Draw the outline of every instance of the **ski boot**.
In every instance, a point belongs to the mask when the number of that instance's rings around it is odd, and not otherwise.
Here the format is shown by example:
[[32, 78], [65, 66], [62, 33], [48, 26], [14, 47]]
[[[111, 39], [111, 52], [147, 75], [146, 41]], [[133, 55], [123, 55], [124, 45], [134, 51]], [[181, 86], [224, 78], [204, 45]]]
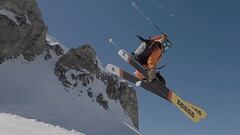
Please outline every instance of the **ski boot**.
[[160, 72], [158, 72], [157, 71], [156, 76], [166, 87], [166, 82], [164, 78], [161, 76]]

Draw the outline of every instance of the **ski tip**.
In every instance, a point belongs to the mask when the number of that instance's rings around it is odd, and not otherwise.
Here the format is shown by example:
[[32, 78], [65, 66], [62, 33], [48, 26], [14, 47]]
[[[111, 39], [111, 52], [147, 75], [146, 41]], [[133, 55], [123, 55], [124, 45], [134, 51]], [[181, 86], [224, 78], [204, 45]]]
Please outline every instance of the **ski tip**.
[[112, 68], [115, 67], [113, 64], [107, 64], [106, 68], [108, 71], [112, 71]]
[[122, 49], [121, 48], [118, 52], [118, 53], [123, 60], [127, 62], [128, 62], [129, 57], [126, 51]]
[[118, 54], [122, 56], [124, 53], [123, 49], [120, 49], [118, 52]]
[[106, 69], [106, 70], [115, 75], [120, 76], [120, 69], [116, 66], [112, 64], [107, 64]]

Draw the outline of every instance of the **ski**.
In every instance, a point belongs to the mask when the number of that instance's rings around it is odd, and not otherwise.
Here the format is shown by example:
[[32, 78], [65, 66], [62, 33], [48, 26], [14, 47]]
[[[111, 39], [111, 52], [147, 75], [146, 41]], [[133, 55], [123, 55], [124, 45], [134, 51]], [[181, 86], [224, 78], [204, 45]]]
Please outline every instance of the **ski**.
[[[126, 80], [131, 82], [131, 83], [135, 84], [140, 81], [141, 81], [140, 85], [139, 86], [150, 92], [155, 94], [170, 102], [172, 102], [167, 98], [154, 86], [150, 83], [143, 81], [140, 80], [131, 74], [125, 71], [114, 65], [110, 64], [109, 63], [106, 67], [107, 70], [113, 74]], [[201, 118], [205, 118], [206, 116], [206, 112], [202, 109], [185, 101], [184, 100], [185, 104], [187, 104], [199, 114]]]
[[131, 83], [135, 84], [140, 81], [141, 81], [140, 85], [139, 86], [147, 90], [148, 91], [149, 91], [167, 100], [168, 101], [169, 101], [168, 98], [167, 98], [159, 91], [154, 89], [152, 85], [150, 83], [143, 81], [142, 81], [131, 74], [127, 72], [112, 64], [108, 64], [106, 67], [107, 70], [111, 73], [126, 80], [131, 82]]
[[[192, 108], [192, 107], [185, 103], [185, 101], [183, 100], [176, 94], [171, 90], [169, 89], [164, 85], [162, 83], [160, 80], [156, 79], [156, 80], [152, 82], [153, 85], [158, 88], [158, 89], [162, 94], [166, 98], [182, 111], [183, 113], [191, 119], [196, 122], [198, 122], [201, 117], [196, 110], [197, 107]], [[118, 53], [121, 57], [121, 58], [127, 62], [137, 70], [140, 72], [148, 79], [148, 75], [147, 70], [143, 67], [133, 58], [132, 57], [128, 52], [122, 49], [120, 49]], [[203, 118], [207, 117], [206, 116], [206, 114], [204, 110], [202, 113]]]

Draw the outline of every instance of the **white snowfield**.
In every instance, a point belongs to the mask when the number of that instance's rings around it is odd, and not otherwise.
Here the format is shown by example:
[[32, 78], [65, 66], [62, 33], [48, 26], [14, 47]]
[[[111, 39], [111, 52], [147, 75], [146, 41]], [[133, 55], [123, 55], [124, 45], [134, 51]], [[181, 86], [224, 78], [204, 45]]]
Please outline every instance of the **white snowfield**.
[[20, 117], [20, 116], [2, 113], [0, 113], [0, 134], [3, 135], [86, 135], [74, 130], [71, 130], [71, 131], [61, 128], [59, 126], [55, 126], [48, 124], [44, 124], [46, 123], [39, 122], [33, 119], [28, 119]]
[[63, 48], [65, 54], [69, 49], [67, 48], [56, 39], [50, 35], [46, 35], [46, 40], [47, 42], [50, 46], [59, 45]]

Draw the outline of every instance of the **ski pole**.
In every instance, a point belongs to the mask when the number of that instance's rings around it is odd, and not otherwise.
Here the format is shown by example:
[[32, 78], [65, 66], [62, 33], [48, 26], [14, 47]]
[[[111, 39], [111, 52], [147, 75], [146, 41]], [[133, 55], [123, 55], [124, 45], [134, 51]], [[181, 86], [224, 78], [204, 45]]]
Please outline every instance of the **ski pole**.
[[162, 32], [158, 26], [149, 18], [151, 17], [146, 16], [144, 12], [137, 6], [136, 2], [133, 2], [132, 0], [131, 5], [131, 6], [135, 8], [142, 17], [147, 21], [148, 21], [148, 22], [156, 31], [162, 33], [160, 34], [164, 34], [164, 32]]
[[109, 40], [109, 44], [110, 43], [116, 47], [117, 49], [121, 50], [121, 49], [118, 44], [114, 42], [112, 38], [109, 38], [108, 42]]
[[112, 38], [109, 38], [109, 43], [110, 43], [116, 47], [117, 49], [122, 51], [127, 54], [129, 53], [123, 49], [121, 49], [121, 47], [115, 42], [114, 42]]
[[[128, 52], [123, 49], [122, 50], [118, 44], [114, 42], [112, 38], [109, 38], [109, 43], [110, 43], [116, 47], [118, 49], [119, 49], [118, 53], [122, 53], [126, 54], [130, 56], [130, 57], [129, 58], [133, 60], [135, 60], [133, 57], [132, 58], [130, 54], [128, 54]], [[138, 63], [139, 66], [143, 66], [141, 65]]]

